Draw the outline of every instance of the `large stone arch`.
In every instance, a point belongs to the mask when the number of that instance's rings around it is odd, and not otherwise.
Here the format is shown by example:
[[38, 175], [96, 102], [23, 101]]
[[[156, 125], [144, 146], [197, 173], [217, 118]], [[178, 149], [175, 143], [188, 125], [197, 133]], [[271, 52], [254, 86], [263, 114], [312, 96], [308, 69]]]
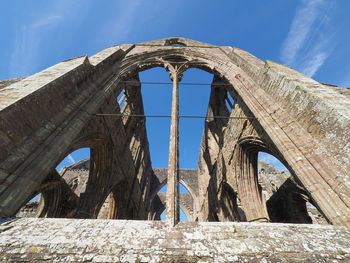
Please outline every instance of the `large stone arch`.
[[[348, 146], [350, 131], [345, 128], [349, 126], [349, 100], [335, 89], [319, 83], [283, 66], [269, 61], [265, 63], [246, 52], [228, 47], [218, 47], [187, 39], [177, 38], [146, 42], [141, 44], [117, 46], [106, 49], [90, 58], [82, 57], [63, 62], [38, 74], [29, 77], [2, 90], [7, 93], [9, 98], [1, 106], [1, 126], [2, 136], [0, 162], [2, 184], [0, 192], [1, 216], [11, 216], [36, 187], [41, 183], [56, 161], [55, 155], [57, 151], [65, 152], [91, 119], [96, 118], [96, 114], [108, 108], [103, 108], [123, 87], [123, 81], [132, 79], [138, 71], [157, 66], [164, 66], [164, 61], [175, 58], [190, 61], [186, 66], [199, 68], [219, 76], [233, 86], [229, 90], [232, 96], [238, 96], [242, 107], [247, 107], [252, 118], [249, 122], [262, 128], [282, 157], [308, 192], [328, 220], [334, 224], [350, 225], [349, 176], [347, 172], [350, 166]], [[123, 151], [124, 159], [133, 164], [133, 155], [129, 148], [124, 146], [125, 141], [115, 142]], [[125, 133], [125, 127], [119, 123], [119, 119], [113, 121], [103, 116], [106, 125], [110, 128], [116, 125]], [[48, 103], [53, 100], [60, 100], [51, 107], [42, 103], [35, 103], [43, 97], [48, 98]], [[22, 122], [10, 123], [22, 113]], [[181, 42], [182, 46], [171, 46], [174, 41]], [[18, 93], [26, 86], [26, 91]]]

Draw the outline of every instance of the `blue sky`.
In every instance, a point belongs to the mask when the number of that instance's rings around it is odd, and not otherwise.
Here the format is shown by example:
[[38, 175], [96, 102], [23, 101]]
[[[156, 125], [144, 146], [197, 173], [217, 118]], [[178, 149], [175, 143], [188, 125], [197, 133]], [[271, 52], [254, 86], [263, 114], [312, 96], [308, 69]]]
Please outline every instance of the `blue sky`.
[[[66, 59], [86, 54], [90, 56], [109, 46], [124, 43], [135, 43], [168, 37], [180, 36], [217, 45], [227, 45], [241, 48], [264, 60], [270, 60], [285, 64], [321, 82], [331, 83], [344, 87], [350, 87], [350, 17], [348, 13], [350, 9], [350, 0], [295, 0], [291, 1], [275, 0], [264, 1], [258, 0], [223, 0], [219, 1], [179, 0], [174, 1], [154, 0], [107, 0], [94, 1], [90, 0], [37, 0], [33, 1], [21, 0], [1, 1], [0, 30], [1, 34], [0, 49], [0, 80], [30, 75]], [[203, 120], [181, 120], [180, 161], [181, 168], [195, 168], [197, 159], [203, 124]], [[166, 167], [169, 132], [169, 120], [149, 120], [147, 126], [151, 147], [152, 162], [154, 167]], [[180, 87], [180, 105], [182, 114], [202, 115], [206, 113], [209, 95], [209, 87], [184, 87]], [[146, 114], [168, 114], [170, 110], [170, 86], [154, 87], [142, 87]], [[155, 69], [139, 74], [142, 81], [169, 81], [167, 74], [163, 69]], [[185, 73], [184, 82], [211, 82], [212, 76], [204, 72], [193, 70]], [[84, 154], [73, 154], [67, 158], [67, 164], [89, 155], [87, 150]], [[262, 160], [276, 162], [269, 156], [261, 156]]]
[[350, 1], [338, 0], [297, 0], [291, 1], [271, 0], [267, 1], [255, 0], [240, 1], [236, 0], [209, 1], [185, 0], [168, 1], [160, 0], [122, 0], [118, 1], [106, 0], [95, 1], [89, 0], [44, 0], [26, 1], [26, 0], [1, 1], [2, 14], [0, 18], [1, 40], [0, 44], [1, 50], [0, 80], [25, 75], [30, 75], [65, 59], [85, 54], [91, 55], [108, 46], [123, 43], [134, 43], [174, 36], [181, 36], [218, 45], [229, 45], [244, 49], [263, 60], [269, 59], [289, 65], [298, 70], [312, 76], [317, 80], [350, 87], [350, 65], [349, 60], [350, 48], [349, 19]]

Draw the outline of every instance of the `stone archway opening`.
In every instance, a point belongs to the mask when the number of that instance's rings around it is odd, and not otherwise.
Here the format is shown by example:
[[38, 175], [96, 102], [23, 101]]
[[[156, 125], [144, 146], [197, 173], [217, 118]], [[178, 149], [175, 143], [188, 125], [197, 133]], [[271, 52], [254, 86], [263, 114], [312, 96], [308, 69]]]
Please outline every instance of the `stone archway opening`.
[[[206, 71], [196, 68], [190, 68], [184, 72], [182, 80], [179, 84], [179, 112], [180, 116], [186, 116], [182, 118], [180, 117], [179, 128], [179, 151], [180, 169], [197, 169], [199, 151], [204, 127], [207, 113], [211, 90], [210, 86], [213, 80], [214, 76]], [[181, 85], [181, 83], [186, 83], [188, 84]], [[200, 84], [206, 84], [204, 85], [198, 85]]]
[[42, 195], [41, 193], [36, 193], [33, 198], [32, 198], [23, 206], [21, 208], [16, 214], [16, 217], [39, 217], [38, 210], [39, 212], [39, 204], [41, 203]]
[[[187, 168], [196, 169], [198, 160], [199, 146], [204, 126], [204, 121], [207, 111], [210, 93], [210, 86], [213, 80], [213, 74], [197, 68], [190, 68], [185, 71], [179, 84], [180, 144], [179, 142], [180, 152], [180, 168]], [[168, 73], [161, 67], [156, 67], [139, 72], [144, 110], [145, 116], [152, 116], [156, 115], [159, 117], [146, 117], [146, 121], [147, 133], [153, 167], [158, 168], [164, 168], [168, 166], [169, 141], [170, 122], [172, 91], [172, 84]], [[123, 98], [123, 94], [118, 96], [120, 102]], [[164, 118], [158, 115], [167, 116], [169, 118]], [[231, 97], [228, 100], [234, 101]], [[231, 102], [231, 108], [233, 103]]]
[[80, 193], [84, 192], [90, 168], [90, 148], [84, 147], [71, 152], [63, 158], [61, 162], [56, 166], [55, 170], [52, 170], [47, 177], [41, 184], [36, 191], [33, 192], [32, 197], [17, 213], [16, 216], [21, 217], [49, 217], [53, 218], [58, 217], [71, 217], [73, 216], [77, 206]]
[[[211, 86], [213, 79], [213, 75], [203, 70], [196, 68], [188, 68], [181, 76], [181, 80], [178, 84], [179, 88], [179, 161], [179, 169], [187, 168], [197, 169], [199, 149], [208, 107]], [[163, 68], [157, 67], [139, 72], [143, 98], [144, 112], [146, 119], [147, 134], [152, 162], [152, 167], [168, 167], [169, 145], [169, 139], [171, 104], [173, 87], [168, 75]], [[192, 195], [191, 198], [186, 197], [187, 206], [191, 208], [192, 217], [187, 219], [192, 221], [194, 203]], [[182, 193], [182, 188], [185, 189], [180, 184], [180, 194], [190, 195], [190, 192]], [[180, 221], [185, 220], [185, 216], [181, 215], [184, 212], [180, 211]]]
[[[143, 102], [144, 113], [146, 116], [163, 115], [171, 115], [171, 96], [172, 86], [169, 84], [165, 84], [170, 82], [169, 73], [164, 68], [156, 67], [138, 73], [141, 82], [142, 104]], [[169, 143], [170, 129], [170, 118], [164, 117], [145, 117], [147, 136], [149, 144], [150, 154], [152, 166], [156, 168], [167, 168], [168, 164]], [[166, 83], [164, 84], [157, 84], [159, 83]]]
[[[179, 186], [180, 198], [180, 221], [185, 222], [191, 221], [192, 217], [190, 217], [193, 212], [193, 199], [190, 193], [186, 187], [182, 184], [180, 182]], [[155, 195], [156, 200], [154, 200], [156, 203], [158, 198], [161, 202], [158, 206], [155, 219], [158, 220], [165, 221], [165, 216], [166, 198], [167, 184], [165, 184], [158, 192], [156, 196]]]
[[277, 157], [265, 152], [258, 152], [258, 182], [262, 192], [263, 198], [266, 202], [266, 205], [269, 216], [271, 222], [288, 223], [304, 223], [311, 224], [321, 222], [326, 225], [326, 221], [315, 205], [313, 205], [307, 192], [292, 175], [290, 171], [286, 167]]
[[83, 162], [82, 161], [89, 159], [90, 159], [90, 153], [91, 151], [89, 147], [82, 147], [69, 153], [55, 168], [59, 173], [62, 168], [69, 167], [75, 167], [71, 169], [74, 169], [87, 170], [90, 168], [89, 163], [89, 161]]
[[131, 220], [135, 219], [136, 215], [134, 211], [134, 206], [133, 201], [128, 198], [129, 191], [128, 190], [128, 185], [126, 181], [121, 181], [115, 185], [105, 199], [97, 215], [97, 219], [122, 219]]
[[[187, 222], [189, 221], [185, 213], [181, 207], [180, 209], [180, 222]], [[165, 221], [165, 209], [164, 209], [160, 216], [160, 220], [163, 221]]]

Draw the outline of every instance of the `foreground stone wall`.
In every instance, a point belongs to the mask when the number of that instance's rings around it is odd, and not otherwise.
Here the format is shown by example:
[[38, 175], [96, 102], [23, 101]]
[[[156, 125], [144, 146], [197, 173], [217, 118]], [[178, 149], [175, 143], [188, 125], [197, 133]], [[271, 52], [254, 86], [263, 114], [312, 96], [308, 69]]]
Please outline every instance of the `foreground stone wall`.
[[174, 228], [169, 228], [164, 222], [154, 221], [96, 220], [60, 219], [32, 219], [28, 218], [5, 222], [0, 225], [0, 262], [9, 262], [29, 261], [34, 262], [50, 261], [59, 262], [265, 262], [323, 262], [350, 262], [350, 229], [343, 227], [312, 225], [270, 224], [258, 223], [180, 223]]

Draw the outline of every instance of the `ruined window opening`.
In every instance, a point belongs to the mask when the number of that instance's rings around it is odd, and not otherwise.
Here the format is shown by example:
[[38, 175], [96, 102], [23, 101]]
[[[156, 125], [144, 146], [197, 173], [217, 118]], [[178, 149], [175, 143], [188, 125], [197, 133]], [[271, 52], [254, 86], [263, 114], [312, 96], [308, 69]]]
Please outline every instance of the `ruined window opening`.
[[[168, 164], [169, 148], [170, 126], [171, 118], [147, 118], [146, 123], [147, 137], [149, 142], [150, 156], [153, 168], [167, 168]], [[144, 115], [171, 115], [172, 85], [163, 85], [143, 84], [141, 87], [142, 98], [144, 109]], [[141, 82], [152, 82], [157, 81], [165, 83], [169, 81], [169, 73], [162, 67], [156, 67], [138, 73]]]
[[39, 216], [38, 213], [39, 205], [42, 197], [41, 193], [38, 193], [28, 202], [16, 213], [16, 217], [34, 218]]
[[227, 99], [225, 99], [225, 104], [228, 111], [231, 112], [232, 108]]
[[[259, 152], [258, 155], [258, 161], [261, 161], [266, 163], [282, 172], [284, 171], [288, 171], [286, 167], [283, 165], [281, 161], [274, 156], [268, 153], [264, 152]], [[264, 169], [263, 167], [262, 169]]]
[[183, 184], [179, 183], [180, 189], [180, 193], [190, 194], [190, 192], [188, 190]]
[[322, 214], [320, 212], [317, 207], [312, 204], [311, 202], [307, 201], [306, 204], [307, 212], [312, 221], [312, 224], [323, 224], [321, 225], [329, 224]]
[[[180, 222], [188, 222], [188, 219], [186, 215], [180, 207]], [[165, 208], [160, 217], [161, 222], [162, 221], [165, 221]]]
[[81, 148], [72, 152], [65, 157], [56, 167], [56, 169], [60, 174], [60, 170], [63, 168], [65, 168], [73, 166], [72, 168], [82, 170], [82, 171], [87, 170], [89, 169], [89, 165], [86, 163], [80, 165], [74, 166], [73, 165], [82, 161], [82, 160], [89, 159], [90, 157], [90, 148], [86, 148], [88, 147], [84, 148]]
[[[179, 112], [180, 116], [185, 115], [191, 115], [206, 116], [207, 114], [209, 101], [211, 90], [210, 86], [190, 85], [181, 85], [182, 82], [187, 83], [212, 83], [214, 75], [212, 74], [197, 68], [191, 68], [183, 73], [182, 81], [179, 83]], [[179, 127], [179, 145], [180, 169], [197, 169], [198, 159], [205, 122], [203, 119], [184, 118], [180, 118]]]
[[34, 202], [38, 200], [40, 198], [41, 194], [40, 193], [38, 194], [33, 198], [28, 202]]
[[[179, 83], [179, 115], [203, 116], [207, 116], [207, 108], [211, 90], [210, 86], [194, 85], [197, 83], [212, 83], [213, 79], [213, 75], [205, 71], [194, 68], [190, 68], [184, 72], [182, 79]], [[144, 115], [171, 115], [172, 95], [173, 88], [172, 85], [166, 85], [169, 81], [169, 73], [162, 68], [156, 67], [139, 73], [140, 82], [144, 84], [141, 87], [144, 110]], [[205, 121], [199, 118], [180, 118], [179, 123], [179, 135], [180, 139], [179, 150], [179, 169], [188, 168], [196, 169], [200, 147]], [[147, 134], [152, 164], [153, 168], [167, 168], [169, 159], [169, 149], [170, 125], [171, 119], [157, 118], [147, 118], [146, 123]], [[159, 197], [166, 199], [166, 185], [158, 193]], [[179, 185], [181, 194], [183, 192], [190, 194], [183, 186]], [[188, 220], [185, 217], [180, 215], [180, 221]], [[193, 83], [193, 85], [181, 85], [182, 81], [187, 84]], [[163, 83], [163, 85], [153, 85], [153, 83]], [[154, 218], [159, 217], [159, 210]]]
[[[186, 187], [181, 183], [179, 183], [179, 188], [180, 186], [179, 190], [181, 194], [182, 193], [190, 194], [190, 193]], [[167, 189], [167, 184], [166, 184], [157, 192], [160, 193], [166, 193]]]
[[315, 206], [311, 204], [310, 200], [306, 192], [294, 179], [291, 174], [283, 164], [276, 158], [272, 155], [263, 152], [259, 152], [258, 157], [258, 180], [264, 197], [271, 222], [286, 223], [295, 223], [318, 224], [327, 224], [326, 220]]
[[180, 221], [183, 222], [188, 222], [188, 219], [186, 215], [182, 209], [180, 207]]
[[[192, 115], [205, 116], [207, 112], [207, 106], [209, 101], [210, 87], [195, 85], [195, 83], [211, 83], [213, 79], [213, 75], [205, 71], [194, 68], [190, 68], [184, 72], [182, 80], [179, 83], [179, 107], [180, 115]], [[159, 66], [151, 69], [143, 71], [139, 73], [140, 81], [145, 84], [141, 86], [145, 115], [171, 115], [172, 85], [151, 85], [156, 81], [159, 83], [169, 83], [169, 73]], [[192, 168], [196, 170], [201, 139], [204, 126], [204, 119], [180, 118], [180, 168]], [[160, 118], [147, 118], [146, 125], [152, 163], [154, 168], [164, 168], [168, 166], [170, 123], [170, 119]], [[194, 83], [194, 85], [181, 85], [182, 82], [187, 83]], [[157, 103], [154, 102], [156, 98]]]
[[121, 112], [122, 110], [126, 100], [125, 90], [123, 89], [120, 93], [117, 98], [117, 102], [119, 106]]
[[[190, 193], [186, 187], [183, 184], [179, 183], [179, 190], [180, 194], [190, 194]], [[186, 215], [180, 206], [180, 221], [184, 222], [188, 222], [188, 219]], [[157, 192], [160, 193], [161, 193], [165, 195], [167, 190], [167, 184], [166, 184]], [[160, 216], [160, 220], [163, 221], [165, 221], [165, 209], [164, 209]], [[181, 196], [180, 197], [181, 199]]]
[[258, 152], [258, 159], [257, 157], [258, 163], [257, 165], [258, 169], [258, 182], [262, 192], [263, 197], [267, 202], [272, 196], [281, 186], [291, 175], [287, 169], [277, 158], [270, 154], [265, 152]]
[[185, 44], [179, 43], [175, 43], [171, 44], [171, 46], [185, 46]]
[[62, 207], [67, 208], [74, 203], [69, 195], [71, 191], [75, 192], [78, 197], [85, 188], [84, 184], [87, 181], [89, 173], [89, 168], [90, 148], [81, 148], [68, 154], [56, 167], [56, 172], [50, 172], [47, 177], [33, 194], [34, 195], [29, 202], [22, 207], [17, 213], [16, 216], [21, 217], [65, 217], [65, 214], [56, 214], [63, 211]]
[[227, 91], [226, 94], [225, 99], [225, 103], [230, 113], [231, 111], [234, 107], [234, 104], [235, 102], [231, 95], [229, 91]]
[[167, 39], [165, 43], [165, 46], [186, 46], [186, 44], [181, 41], [181, 40], [177, 38], [173, 38], [171, 39]]

